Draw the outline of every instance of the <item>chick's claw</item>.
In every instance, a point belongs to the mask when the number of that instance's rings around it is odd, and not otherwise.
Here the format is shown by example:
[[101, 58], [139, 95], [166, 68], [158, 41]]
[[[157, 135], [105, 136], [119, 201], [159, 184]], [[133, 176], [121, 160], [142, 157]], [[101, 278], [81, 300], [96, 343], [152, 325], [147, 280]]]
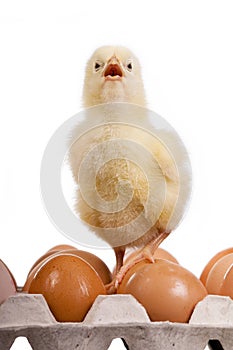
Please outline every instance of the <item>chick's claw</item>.
[[118, 288], [118, 287], [121, 283], [123, 279], [127, 273], [133, 266], [142, 261], [147, 260], [152, 263], [154, 262], [154, 259], [152, 254], [148, 251], [143, 248], [144, 249], [139, 250], [135, 256], [124, 264], [121, 268], [119, 272], [117, 274], [115, 280], [115, 287]]
[[116, 282], [115, 277], [109, 284], [105, 285], [106, 293], [108, 295], [116, 294], [117, 287], [116, 286]]

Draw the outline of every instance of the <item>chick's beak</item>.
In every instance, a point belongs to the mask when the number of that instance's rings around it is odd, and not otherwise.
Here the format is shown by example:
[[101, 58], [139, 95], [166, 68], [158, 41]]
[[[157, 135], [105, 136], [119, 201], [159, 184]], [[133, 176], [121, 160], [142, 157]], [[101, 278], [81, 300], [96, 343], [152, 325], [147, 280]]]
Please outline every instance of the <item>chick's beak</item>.
[[104, 75], [105, 77], [110, 76], [112, 77], [117, 76], [122, 77], [122, 71], [119, 65], [117, 64], [109, 64], [106, 69]]
[[112, 59], [110, 60], [109, 60], [108, 64], [104, 72], [104, 75], [105, 79], [110, 80], [118, 80], [123, 77], [123, 72], [120, 66], [120, 65], [116, 59]]

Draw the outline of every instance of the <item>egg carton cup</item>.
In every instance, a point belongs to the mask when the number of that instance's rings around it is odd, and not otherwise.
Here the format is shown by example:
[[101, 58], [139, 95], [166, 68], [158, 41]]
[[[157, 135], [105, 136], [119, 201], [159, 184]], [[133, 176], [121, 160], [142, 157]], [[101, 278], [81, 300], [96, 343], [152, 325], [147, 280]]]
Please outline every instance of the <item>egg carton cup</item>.
[[38, 294], [19, 293], [8, 298], [0, 307], [0, 350], [9, 350], [17, 337], [22, 336], [27, 338], [33, 350], [107, 350], [114, 338], [123, 338], [126, 348], [132, 350], [172, 350], [176, 349], [183, 350], [204, 350], [208, 342], [212, 350], [233, 350], [233, 302], [230, 298], [210, 295], [197, 304], [188, 324], [167, 322], [151, 322], [145, 310], [132, 295], [122, 295], [98, 296], [85, 318], [83, 322], [71, 323], [66, 323], [57, 322], [51, 312], [43, 296]]

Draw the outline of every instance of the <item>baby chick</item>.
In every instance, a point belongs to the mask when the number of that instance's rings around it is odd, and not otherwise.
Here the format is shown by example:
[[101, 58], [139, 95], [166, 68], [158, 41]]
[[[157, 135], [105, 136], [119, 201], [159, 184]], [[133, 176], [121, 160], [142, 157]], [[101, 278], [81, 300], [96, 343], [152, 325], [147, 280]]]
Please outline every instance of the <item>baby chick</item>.
[[[112, 138], [123, 139], [127, 134], [127, 138], [133, 141], [145, 143], [150, 152], [156, 159], [157, 163], [149, 163], [146, 158], [141, 160], [149, 170], [145, 177], [142, 169], [125, 157], [124, 144], [120, 149], [123, 157], [115, 157], [99, 170], [95, 183], [96, 191], [91, 193], [92, 199], [97, 203], [103, 199], [108, 203], [117, 199], [119, 193], [131, 198], [130, 203], [125, 210], [112, 213], [97, 210], [85, 201], [85, 193], [77, 191], [77, 199], [76, 210], [82, 220], [89, 224], [93, 231], [113, 247], [116, 257], [116, 273], [115, 286], [120, 283], [127, 270], [138, 261], [145, 258], [154, 261], [153, 255], [158, 246], [170, 233], [175, 227], [182, 216], [190, 191], [190, 173], [188, 156], [182, 145], [178, 143], [173, 134], [164, 130], [160, 130], [160, 135], [163, 141], [154, 138], [148, 133], [122, 125], [108, 125], [98, 133], [91, 135], [89, 140], [92, 147], [101, 143], [105, 146], [105, 141]], [[96, 50], [87, 63], [83, 92], [83, 104], [85, 108], [108, 103], [108, 113], [115, 114], [114, 102], [123, 102], [145, 107], [146, 103], [144, 88], [141, 75], [141, 69], [138, 60], [131, 51], [124, 47], [105, 46]], [[81, 144], [73, 144], [70, 149], [69, 160], [75, 181], [78, 183], [77, 169], [81, 162], [82, 156], [88, 153], [91, 147], [84, 151], [85, 142]], [[117, 230], [109, 232], [109, 228], [118, 228], [135, 219], [140, 214], [142, 219], [136, 228], [143, 234], [136, 235], [135, 226], [129, 227], [123, 233], [128, 239], [120, 241], [116, 239]], [[140, 248], [132, 260], [123, 265], [124, 252], [127, 247], [135, 247]], [[139, 117], [153, 132], [153, 128], [147, 117], [146, 109], [142, 108]], [[87, 174], [92, 172], [96, 158], [92, 158], [86, 169]], [[129, 144], [130, 152], [138, 152], [138, 162], [141, 154]], [[108, 150], [104, 148], [98, 155], [98, 161], [102, 156]], [[148, 192], [150, 192], [150, 202], [146, 206]], [[175, 160], [168, 149], [167, 143], [175, 156]], [[162, 180], [165, 184], [165, 188], [159, 188]], [[148, 190], [148, 181], [152, 187]], [[131, 183], [131, 188], [126, 184]]]

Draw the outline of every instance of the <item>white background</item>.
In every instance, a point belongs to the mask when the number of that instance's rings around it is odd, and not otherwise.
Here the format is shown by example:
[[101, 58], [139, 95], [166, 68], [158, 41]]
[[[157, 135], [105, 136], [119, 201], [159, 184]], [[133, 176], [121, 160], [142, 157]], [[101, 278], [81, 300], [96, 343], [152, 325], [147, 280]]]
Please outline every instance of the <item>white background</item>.
[[[233, 231], [232, 226], [233, 169], [232, 165], [233, 71], [233, 5], [231, 1], [209, 1], [205, 0], [187, 1], [147, 1], [143, 3], [129, 0], [113, 2], [107, 1], [14, 1], [0, 1], [0, 168], [0, 257], [10, 268], [19, 285], [23, 285], [28, 271], [35, 260], [52, 246], [62, 243], [73, 244], [58, 232], [48, 218], [41, 201], [39, 180], [41, 159], [48, 140], [56, 129], [66, 120], [81, 110], [81, 96], [85, 65], [90, 55], [98, 46], [108, 44], [119, 44], [127, 46], [135, 52], [141, 63], [149, 107], [162, 116], [178, 131], [188, 149], [193, 169], [193, 193], [189, 211], [180, 226], [162, 246], [173, 254], [183, 266], [199, 276], [206, 263], [217, 251], [232, 246]], [[112, 251], [95, 251], [112, 268], [114, 264], [114, 255]], [[26, 349], [18, 344], [15, 349]]]

